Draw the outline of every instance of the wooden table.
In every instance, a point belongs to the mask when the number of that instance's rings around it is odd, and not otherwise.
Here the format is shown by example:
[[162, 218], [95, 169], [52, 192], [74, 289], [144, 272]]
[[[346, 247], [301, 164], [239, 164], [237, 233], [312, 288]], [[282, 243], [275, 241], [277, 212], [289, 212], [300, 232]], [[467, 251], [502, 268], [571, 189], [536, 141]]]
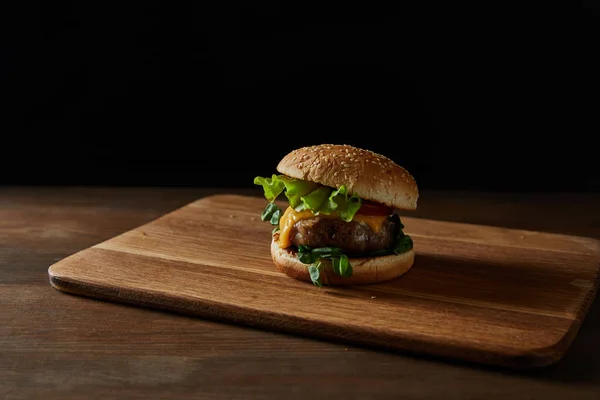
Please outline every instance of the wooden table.
[[[183, 394], [193, 398], [319, 398], [362, 399], [373, 398], [516, 399], [600, 399], [600, 303], [594, 303], [570, 350], [560, 363], [542, 370], [519, 372], [384, 352], [258, 330], [68, 295], [52, 288], [48, 281], [48, 266], [66, 256], [142, 224], [208, 194], [222, 192], [260, 195], [258, 191], [189, 188], [0, 187], [0, 399], [126, 398], [130, 399], [173, 398]], [[600, 194], [507, 194], [422, 191], [419, 208], [413, 216], [582, 235], [600, 239]]]

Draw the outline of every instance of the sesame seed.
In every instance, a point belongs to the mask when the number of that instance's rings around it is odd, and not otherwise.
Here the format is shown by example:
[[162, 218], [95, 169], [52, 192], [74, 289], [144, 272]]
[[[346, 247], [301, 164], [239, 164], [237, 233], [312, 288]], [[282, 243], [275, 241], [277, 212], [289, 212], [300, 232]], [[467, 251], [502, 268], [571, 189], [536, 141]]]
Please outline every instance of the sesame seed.
[[341, 165], [345, 168], [349, 167], [349, 164], [345, 163], [344, 163]]

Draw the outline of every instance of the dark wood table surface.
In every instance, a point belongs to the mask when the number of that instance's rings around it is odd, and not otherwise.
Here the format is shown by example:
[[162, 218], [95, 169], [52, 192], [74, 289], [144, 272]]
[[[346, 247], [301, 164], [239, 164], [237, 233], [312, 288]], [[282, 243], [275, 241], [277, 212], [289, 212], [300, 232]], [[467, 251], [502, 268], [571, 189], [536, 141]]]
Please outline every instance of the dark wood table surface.
[[[219, 192], [261, 195], [253, 190], [213, 190], [198, 188], [158, 188], [0, 187], [0, 399], [124, 398], [129, 399], [175, 398], [184, 395], [190, 398], [301, 398], [369, 399], [373, 398], [514, 399], [600, 399], [600, 301], [595, 302], [570, 349], [561, 362], [546, 369], [523, 372], [386, 352], [247, 328], [157, 311], [99, 301], [65, 294], [51, 287], [48, 281], [47, 267], [64, 257], [149, 221], [165, 213], [206, 195]], [[412, 216], [581, 235], [600, 239], [600, 194], [514, 194], [422, 191], [418, 210]]]

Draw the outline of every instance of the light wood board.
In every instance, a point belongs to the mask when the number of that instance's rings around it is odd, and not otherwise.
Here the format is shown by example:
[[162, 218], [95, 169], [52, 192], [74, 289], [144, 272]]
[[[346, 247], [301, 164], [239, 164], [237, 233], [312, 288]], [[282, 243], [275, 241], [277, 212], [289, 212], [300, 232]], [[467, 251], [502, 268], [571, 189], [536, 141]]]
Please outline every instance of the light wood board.
[[265, 329], [393, 351], [430, 355], [517, 368], [539, 367], [557, 362], [565, 353], [575, 336], [596, 293], [600, 263], [600, 242], [589, 238], [422, 219], [402, 215], [405, 231], [413, 237], [416, 255], [415, 264], [408, 273], [394, 281], [372, 285], [317, 288], [311, 284], [292, 279], [276, 271], [270, 256], [271, 225], [259, 219], [266, 202], [263, 198], [235, 195], [216, 195], [200, 199], [144, 225], [74, 254], [49, 267], [50, 283], [59, 290], [79, 295], [182, 313]]

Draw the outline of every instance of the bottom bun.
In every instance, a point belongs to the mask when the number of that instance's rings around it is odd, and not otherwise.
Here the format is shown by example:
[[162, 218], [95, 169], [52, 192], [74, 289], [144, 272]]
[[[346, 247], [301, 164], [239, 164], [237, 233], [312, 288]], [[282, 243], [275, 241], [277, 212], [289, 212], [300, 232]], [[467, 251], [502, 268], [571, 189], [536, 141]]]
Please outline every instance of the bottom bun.
[[[356, 258], [348, 258], [353, 271], [351, 276], [347, 278], [342, 277], [334, 273], [331, 264], [330, 260], [322, 260], [321, 283], [325, 285], [335, 286], [348, 285], [370, 284], [392, 280], [404, 274], [412, 267], [415, 256], [414, 249], [398, 255], [390, 255], [374, 257]], [[275, 240], [272, 240], [271, 247], [271, 252], [272, 258], [278, 270], [295, 279], [308, 282], [311, 282], [307, 264], [300, 262], [297, 257], [296, 252], [290, 249], [282, 249]]]

